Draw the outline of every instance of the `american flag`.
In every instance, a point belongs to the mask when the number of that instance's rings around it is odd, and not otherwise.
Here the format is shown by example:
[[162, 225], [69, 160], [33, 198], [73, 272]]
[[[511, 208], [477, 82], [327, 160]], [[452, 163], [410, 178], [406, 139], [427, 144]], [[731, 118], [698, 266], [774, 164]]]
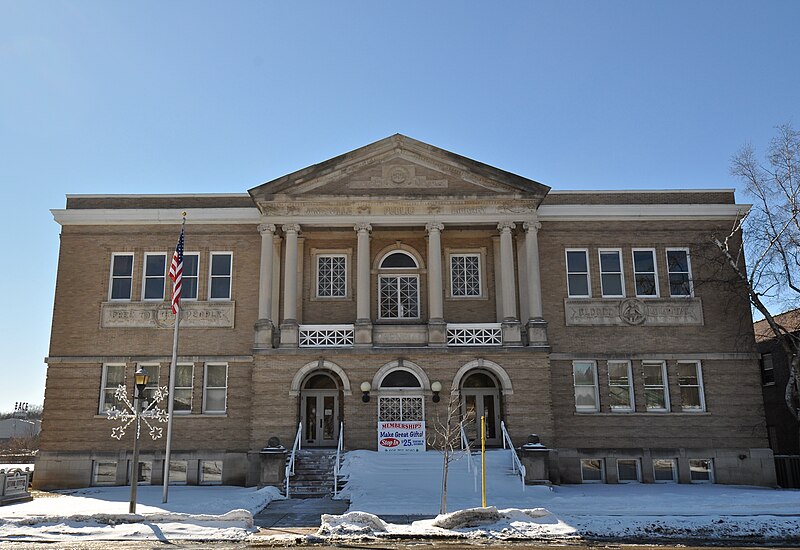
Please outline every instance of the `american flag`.
[[183, 258], [184, 252], [184, 228], [182, 227], [179, 239], [172, 260], [169, 272], [170, 279], [174, 282], [172, 296], [172, 313], [177, 314], [180, 302], [182, 283]]

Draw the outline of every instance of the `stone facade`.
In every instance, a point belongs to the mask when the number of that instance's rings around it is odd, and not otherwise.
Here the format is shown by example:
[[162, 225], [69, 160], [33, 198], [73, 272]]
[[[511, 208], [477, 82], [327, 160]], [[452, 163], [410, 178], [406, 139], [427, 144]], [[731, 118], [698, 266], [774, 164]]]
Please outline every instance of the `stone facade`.
[[[112, 404], [114, 384], [122, 381], [133, 394], [133, 371], [143, 366], [167, 386], [174, 324], [168, 301], [172, 283], [164, 276], [175, 245], [182, 209], [187, 212], [185, 255], [197, 259], [197, 269], [183, 272], [185, 289], [178, 353], [181, 412], [175, 415], [170, 478], [182, 483], [264, 484], [263, 449], [274, 436], [289, 448], [301, 423], [304, 446], [335, 446], [341, 433], [345, 449], [378, 448], [378, 421], [423, 420], [430, 426], [445, 415], [451, 393], [464, 416], [486, 415], [491, 445], [502, 445], [501, 421], [516, 447], [536, 433], [550, 453], [544, 471], [554, 482], [627, 481], [634, 470], [641, 482], [664, 481], [670, 466], [674, 482], [708, 481], [775, 485], [764, 425], [750, 312], [745, 296], [714, 270], [709, 234], [726, 231], [745, 207], [736, 204], [731, 190], [591, 193], [551, 192], [547, 186], [411, 139], [396, 135], [251, 189], [248, 195], [147, 196], [68, 196], [66, 209], [53, 211], [62, 230], [37, 485], [46, 488], [128, 482], [131, 438], [112, 439], [104, 410]], [[142, 439], [143, 478], [159, 484], [164, 466], [164, 441]], [[434, 401], [436, 381], [442, 385], [442, 400]]]

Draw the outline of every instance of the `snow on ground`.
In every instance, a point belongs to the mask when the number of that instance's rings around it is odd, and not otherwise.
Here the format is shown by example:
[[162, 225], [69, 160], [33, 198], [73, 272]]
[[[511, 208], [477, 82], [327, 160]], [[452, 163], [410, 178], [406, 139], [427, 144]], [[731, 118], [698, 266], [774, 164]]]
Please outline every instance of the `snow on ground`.
[[260, 489], [225, 486], [203, 487], [171, 486], [169, 490], [169, 503], [162, 503], [162, 486], [138, 486], [136, 514], [129, 514], [130, 487], [98, 487], [53, 493], [36, 493], [33, 501], [0, 507], [0, 540], [65, 540], [75, 537], [86, 540], [244, 540], [257, 530], [253, 525], [253, 515], [262, 509], [272, 500], [282, 497], [277, 489], [270, 487]]
[[[523, 488], [518, 476], [510, 474], [510, 451], [487, 452], [487, 508], [480, 508], [480, 475], [467, 472], [466, 457], [451, 464], [448, 491], [449, 514], [404, 525], [388, 523], [379, 516], [396, 515], [437, 515], [441, 486], [441, 455], [435, 452], [405, 455], [359, 451], [348, 452], [342, 472], [350, 478], [341, 496], [352, 501], [347, 513], [340, 516], [324, 515], [317, 535], [285, 537], [281, 541], [302, 543], [357, 538], [412, 537], [452, 537], [495, 540], [532, 539], [559, 542], [582, 537], [636, 541], [699, 541], [796, 542], [800, 540], [800, 491], [737, 486], [657, 484], [533, 486]], [[282, 498], [276, 488], [171, 486], [168, 504], [162, 504], [161, 486], [139, 486], [137, 514], [127, 514], [130, 487], [98, 487], [53, 493], [38, 493], [34, 501], [0, 507], [0, 541], [17, 540], [59, 541], [70, 540], [243, 540], [256, 536], [252, 517], [272, 500]]]
[[[566, 536], [638, 539], [668, 538], [679, 539], [746, 538], [755, 539], [800, 539], [800, 491], [724, 485], [642, 484], [599, 484], [567, 485], [555, 487], [527, 486], [523, 489], [519, 477], [511, 473], [510, 451], [487, 451], [487, 505], [500, 509], [497, 521], [484, 521], [479, 525], [451, 529], [461, 536], [499, 538], [562, 538]], [[376, 515], [399, 514], [435, 515], [439, 509], [442, 458], [440, 453], [429, 452], [422, 455], [382, 454], [366, 451], [354, 451], [347, 454], [342, 472], [350, 478], [341, 496], [351, 500], [349, 511], [369, 512]], [[480, 477], [468, 472], [466, 457], [450, 464], [447, 505], [449, 511], [481, 507]], [[422, 533], [444, 535], [440, 520], [420, 520], [409, 526], [386, 526], [386, 534]], [[357, 531], [358, 527], [340, 523], [322, 526], [321, 533], [335, 536], [338, 532]]]

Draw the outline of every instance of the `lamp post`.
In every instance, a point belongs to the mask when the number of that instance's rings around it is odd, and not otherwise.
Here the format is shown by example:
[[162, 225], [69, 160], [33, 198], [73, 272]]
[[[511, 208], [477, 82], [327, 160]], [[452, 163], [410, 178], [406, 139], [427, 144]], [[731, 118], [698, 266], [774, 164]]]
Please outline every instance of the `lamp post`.
[[[138, 482], [139, 470], [139, 431], [138, 424], [134, 434], [133, 461], [129, 513], [136, 513], [136, 503]], [[137, 417], [142, 414], [142, 408], [141, 404], [143, 391], [144, 391], [149, 381], [149, 375], [141, 366], [135, 373], [135, 379], [134, 410]]]

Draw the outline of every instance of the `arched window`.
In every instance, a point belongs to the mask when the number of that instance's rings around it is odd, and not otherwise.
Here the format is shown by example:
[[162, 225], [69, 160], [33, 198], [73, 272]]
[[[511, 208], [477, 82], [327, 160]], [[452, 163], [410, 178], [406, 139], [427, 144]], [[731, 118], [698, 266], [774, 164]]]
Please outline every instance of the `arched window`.
[[325, 374], [315, 374], [306, 381], [304, 385], [304, 389], [336, 389], [337, 386], [334, 380], [329, 376]]
[[386, 375], [381, 382], [380, 387], [383, 388], [421, 388], [422, 386], [418, 378], [412, 373], [405, 370], [397, 369]]
[[383, 422], [392, 421], [424, 421], [424, 400], [422, 396], [422, 384], [420, 380], [413, 372], [403, 369], [395, 369], [388, 373], [380, 382], [379, 388], [382, 395], [379, 398], [379, 421]]
[[381, 319], [416, 319], [420, 318], [419, 295], [419, 266], [415, 258], [408, 252], [395, 250], [386, 254], [379, 264], [380, 273], [378, 279], [379, 311], [377, 316]]

